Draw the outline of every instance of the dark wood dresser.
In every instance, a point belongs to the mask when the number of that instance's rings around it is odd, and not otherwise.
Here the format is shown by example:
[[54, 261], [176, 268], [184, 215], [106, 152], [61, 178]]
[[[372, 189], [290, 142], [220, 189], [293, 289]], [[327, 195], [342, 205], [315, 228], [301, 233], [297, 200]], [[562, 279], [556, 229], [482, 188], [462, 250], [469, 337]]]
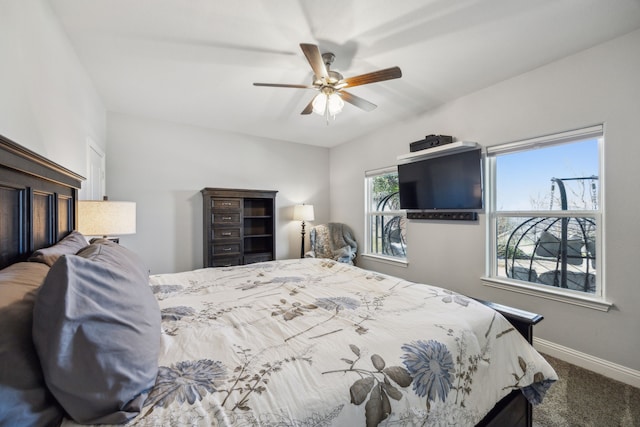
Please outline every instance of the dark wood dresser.
[[275, 259], [275, 199], [277, 191], [215, 188], [204, 188], [201, 192], [203, 196], [204, 267], [214, 267], [247, 264]]

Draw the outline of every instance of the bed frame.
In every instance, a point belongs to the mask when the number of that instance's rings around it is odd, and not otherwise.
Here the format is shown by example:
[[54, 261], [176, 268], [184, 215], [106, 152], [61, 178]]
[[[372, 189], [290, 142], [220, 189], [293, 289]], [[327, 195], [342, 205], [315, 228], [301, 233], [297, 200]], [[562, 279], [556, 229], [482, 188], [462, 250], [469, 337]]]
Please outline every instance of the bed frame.
[[78, 191], [84, 178], [0, 135], [0, 268], [24, 260], [34, 251], [40, 248], [49, 246], [60, 240], [76, 227], [76, 218]]
[[[77, 222], [76, 218], [78, 191], [84, 178], [0, 135], [0, 268], [25, 260], [34, 250], [54, 244], [75, 228]], [[532, 407], [520, 391], [516, 390], [501, 400], [478, 425], [484, 427], [532, 427]], [[533, 326], [542, 320], [542, 316], [486, 301], [478, 300], [503, 314], [531, 344], [533, 336]]]
[[[519, 390], [514, 390], [497, 404], [478, 425], [484, 427], [514, 426], [523, 427], [532, 427], [533, 421], [533, 415], [532, 406]], [[501, 313], [527, 340], [531, 345], [533, 341], [533, 326], [543, 320], [543, 316], [511, 307], [487, 301], [476, 299], [478, 301]]]

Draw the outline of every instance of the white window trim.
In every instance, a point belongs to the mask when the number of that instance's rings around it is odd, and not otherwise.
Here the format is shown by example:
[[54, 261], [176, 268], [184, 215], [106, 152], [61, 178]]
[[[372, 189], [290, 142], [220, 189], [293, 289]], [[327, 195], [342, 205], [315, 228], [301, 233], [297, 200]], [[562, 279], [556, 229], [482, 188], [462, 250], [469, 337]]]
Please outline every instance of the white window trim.
[[[486, 276], [481, 278], [483, 285], [491, 287], [534, 296], [602, 311], [608, 311], [614, 304], [606, 299], [605, 274], [605, 254], [603, 241], [605, 222], [605, 209], [602, 208], [604, 198], [604, 150], [603, 146], [604, 130], [604, 125], [600, 124], [570, 131], [492, 146], [486, 148], [486, 160], [485, 168], [490, 189], [487, 200], [487, 238]], [[527, 282], [497, 276], [496, 266], [494, 261], [497, 257], [495, 236], [496, 216], [547, 216], [551, 217], [574, 216], [591, 216], [595, 218], [598, 224], [597, 231], [598, 235], [596, 251], [598, 255], [598, 273], [596, 277], [597, 285], [600, 290], [600, 295], [592, 296], [581, 292], [551, 287], [538, 286]], [[598, 211], [522, 211], [512, 212], [502, 211], [498, 213], [496, 207], [495, 181], [496, 177], [495, 168], [495, 159], [497, 155], [524, 150], [547, 147], [571, 141], [591, 138], [598, 138], [600, 181], [600, 187], [598, 205]]]
[[579, 129], [532, 138], [486, 147], [487, 157], [516, 151], [520, 151], [524, 149], [533, 149], [546, 147], [580, 139], [601, 138], [604, 134], [604, 126], [600, 124]]
[[402, 259], [400, 258], [381, 255], [368, 253], [365, 253], [360, 256], [367, 259], [397, 266], [408, 267], [409, 263], [407, 259]]
[[365, 178], [369, 178], [375, 176], [382, 175], [390, 173], [397, 172], [397, 166], [391, 166], [387, 167], [365, 171]]
[[527, 284], [527, 282], [522, 282], [514, 280], [491, 277], [481, 277], [482, 283], [486, 286], [509, 291], [538, 297], [551, 300], [602, 311], [608, 311], [614, 304], [600, 297], [590, 297], [586, 294], [577, 291], [565, 290], [558, 290], [552, 287], [545, 289], [539, 286]]

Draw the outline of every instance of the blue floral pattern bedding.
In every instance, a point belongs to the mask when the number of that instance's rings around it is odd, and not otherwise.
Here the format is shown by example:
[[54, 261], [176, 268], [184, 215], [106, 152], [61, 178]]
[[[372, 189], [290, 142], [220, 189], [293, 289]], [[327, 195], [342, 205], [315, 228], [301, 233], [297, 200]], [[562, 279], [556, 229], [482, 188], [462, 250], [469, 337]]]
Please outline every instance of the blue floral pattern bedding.
[[499, 400], [514, 389], [523, 388], [532, 402], [539, 402], [556, 375], [552, 368], [500, 314], [475, 301], [442, 288], [414, 283], [329, 260], [298, 259], [152, 276], [151, 285], [162, 309], [162, 347], [157, 382], [146, 399], [144, 411], [130, 424], [142, 426], [329, 426], [333, 425], [438, 426], [443, 425], [474, 426]]

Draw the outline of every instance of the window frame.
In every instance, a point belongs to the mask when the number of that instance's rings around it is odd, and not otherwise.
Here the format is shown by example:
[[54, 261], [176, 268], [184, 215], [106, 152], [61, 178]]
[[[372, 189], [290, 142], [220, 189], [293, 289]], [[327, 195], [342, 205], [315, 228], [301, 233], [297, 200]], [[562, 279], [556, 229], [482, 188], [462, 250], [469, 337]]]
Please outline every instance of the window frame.
[[386, 216], [400, 216], [404, 218], [406, 223], [406, 210], [399, 210], [378, 211], [370, 210], [370, 207], [373, 206], [372, 195], [373, 197], [372, 178], [378, 176], [395, 173], [397, 175], [397, 166], [391, 166], [373, 170], [365, 171], [364, 188], [365, 192], [364, 221], [364, 248], [362, 252], [363, 257], [406, 267], [408, 263], [406, 251], [407, 249], [405, 245], [405, 253], [404, 257], [387, 255], [379, 253], [375, 253], [371, 251], [372, 245], [372, 237], [371, 233], [372, 227], [372, 222], [376, 217], [381, 215]]
[[[483, 284], [488, 286], [604, 311], [608, 310], [613, 305], [606, 300], [604, 239], [605, 235], [604, 226], [605, 222], [604, 195], [605, 182], [604, 169], [604, 125], [600, 124], [579, 129], [513, 142], [486, 147], [485, 169], [487, 173], [487, 222], [486, 275], [482, 279]], [[596, 296], [584, 292], [531, 283], [498, 275], [497, 248], [498, 244], [497, 235], [498, 220], [503, 217], [532, 217], [551, 218], [576, 217], [593, 218], [596, 224], [596, 264], [598, 268], [596, 276]], [[528, 151], [563, 144], [582, 141], [588, 139], [598, 139], [598, 173], [599, 189], [596, 210], [533, 210], [501, 211], [497, 210], [497, 180], [496, 171], [497, 157], [503, 154]]]

